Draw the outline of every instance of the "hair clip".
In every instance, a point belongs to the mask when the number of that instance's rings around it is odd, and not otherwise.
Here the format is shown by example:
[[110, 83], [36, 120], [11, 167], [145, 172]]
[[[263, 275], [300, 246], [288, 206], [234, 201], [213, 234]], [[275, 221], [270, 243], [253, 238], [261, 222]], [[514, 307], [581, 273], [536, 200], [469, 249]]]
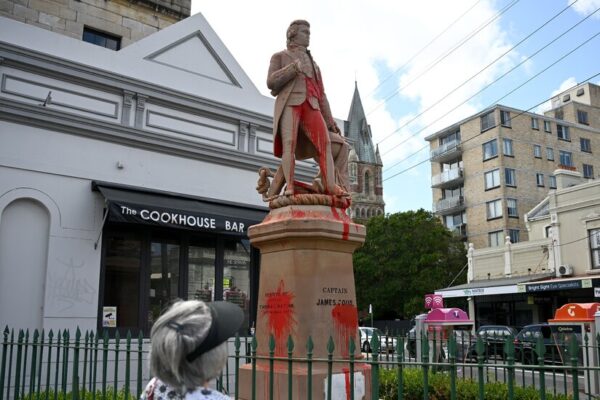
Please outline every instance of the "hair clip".
[[170, 321], [166, 323], [166, 327], [167, 326], [173, 329], [179, 333], [184, 329], [184, 325], [178, 323], [173, 321]]

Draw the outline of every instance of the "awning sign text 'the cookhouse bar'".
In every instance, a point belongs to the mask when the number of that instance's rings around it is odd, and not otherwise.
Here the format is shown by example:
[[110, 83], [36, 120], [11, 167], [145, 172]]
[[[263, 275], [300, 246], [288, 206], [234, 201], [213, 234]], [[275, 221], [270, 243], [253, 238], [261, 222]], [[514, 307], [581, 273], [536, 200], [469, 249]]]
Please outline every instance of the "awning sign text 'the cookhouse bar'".
[[112, 202], [110, 206], [110, 216], [113, 221], [121, 222], [138, 223], [192, 229], [225, 232], [240, 233], [244, 233], [250, 223], [249, 221], [234, 219], [218, 215], [187, 213], [180, 210], [174, 210], [156, 209], [144, 206], [135, 206], [131, 204], [120, 204], [116, 202]]

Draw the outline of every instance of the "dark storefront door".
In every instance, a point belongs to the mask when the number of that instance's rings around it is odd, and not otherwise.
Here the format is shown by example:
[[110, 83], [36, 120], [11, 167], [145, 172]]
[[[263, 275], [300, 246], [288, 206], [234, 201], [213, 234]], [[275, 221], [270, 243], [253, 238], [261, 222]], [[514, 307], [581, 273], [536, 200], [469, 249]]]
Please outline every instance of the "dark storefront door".
[[[117, 328], [122, 335], [130, 329], [135, 336], [140, 329], [147, 335], [155, 321], [164, 309], [177, 299], [198, 299], [206, 302], [224, 300], [237, 304], [245, 311], [245, 323], [240, 334], [247, 333], [254, 320], [253, 294], [257, 291], [257, 270], [258, 259], [257, 250], [252, 248], [246, 238], [223, 235], [201, 235], [179, 230], [164, 230], [127, 226], [123, 224], [113, 224], [105, 227], [103, 245], [103, 286], [101, 292], [98, 327], [113, 333]], [[116, 327], [105, 326], [109, 320], [115, 321]], [[106, 312], [114, 313], [112, 319], [107, 317]]]

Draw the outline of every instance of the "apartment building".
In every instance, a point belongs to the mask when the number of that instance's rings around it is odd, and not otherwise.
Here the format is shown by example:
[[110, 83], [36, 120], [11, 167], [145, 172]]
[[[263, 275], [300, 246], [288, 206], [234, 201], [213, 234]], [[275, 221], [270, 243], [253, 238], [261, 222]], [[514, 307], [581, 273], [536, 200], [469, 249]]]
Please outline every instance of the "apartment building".
[[556, 178], [553, 171], [563, 169], [580, 172], [585, 179], [594, 179], [600, 172], [600, 87], [586, 82], [551, 99], [552, 108], [543, 115], [524, 111], [501, 105], [495, 105], [427, 137], [430, 144], [430, 153], [433, 197], [433, 210], [442, 220], [445, 226], [478, 248], [499, 246], [509, 237], [512, 244], [529, 239], [522, 215], [547, 196], [549, 190], [556, 189]]
[[469, 314], [479, 325], [494, 324], [521, 326], [531, 323], [544, 322], [553, 317], [557, 309], [567, 303], [587, 303], [597, 301], [600, 291], [600, 180], [584, 180], [579, 172], [560, 169], [555, 171], [558, 188], [549, 192], [543, 200], [525, 214], [524, 218], [529, 234], [529, 240], [514, 244], [507, 240], [499, 247], [477, 249], [469, 246], [467, 282], [456, 286], [437, 290], [444, 298], [467, 298], [469, 306]]

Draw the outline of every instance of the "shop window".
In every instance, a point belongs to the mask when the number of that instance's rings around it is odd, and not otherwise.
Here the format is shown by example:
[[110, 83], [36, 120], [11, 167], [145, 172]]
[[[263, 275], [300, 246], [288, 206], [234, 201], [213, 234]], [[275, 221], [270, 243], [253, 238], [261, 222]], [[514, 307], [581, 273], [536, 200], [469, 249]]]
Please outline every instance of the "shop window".
[[188, 282], [187, 286], [189, 299], [200, 300], [206, 302], [210, 302], [215, 300], [215, 285], [216, 281], [215, 270], [215, 265], [216, 255], [215, 246], [213, 241], [196, 239], [188, 248]]
[[116, 233], [105, 238], [106, 244], [103, 305], [111, 308], [111, 312], [117, 315], [102, 315], [101, 327], [112, 327], [107, 323], [114, 318], [119, 328], [135, 330], [140, 326], [140, 305], [139, 300], [141, 273], [142, 239], [141, 234], [131, 233]]
[[494, 111], [492, 111], [480, 117], [481, 127], [481, 132], [493, 128], [495, 125]]
[[499, 169], [496, 169], [485, 173], [484, 177], [485, 183], [485, 189], [487, 190], [495, 188], [499, 186], [500, 186], [500, 180]]
[[148, 327], [150, 328], [166, 307], [175, 299], [183, 297], [179, 290], [180, 252], [180, 246], [175, 243], [170, 243], [167, 241], [152, 241], [150, 245], [150, 287], [148, 295], [149, 302], [148, 323]]
[[590, 250], [591, 254], [592, 268], [596, 269], [600, 268], [600, 229], [594, 229], [589, 231], [589, 238]]
[[483, 159], [484, 161], [492, 158], [497, 156], [498, 155], [497, 140], [495, 139], [490, 141], [483, 144]]

